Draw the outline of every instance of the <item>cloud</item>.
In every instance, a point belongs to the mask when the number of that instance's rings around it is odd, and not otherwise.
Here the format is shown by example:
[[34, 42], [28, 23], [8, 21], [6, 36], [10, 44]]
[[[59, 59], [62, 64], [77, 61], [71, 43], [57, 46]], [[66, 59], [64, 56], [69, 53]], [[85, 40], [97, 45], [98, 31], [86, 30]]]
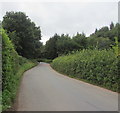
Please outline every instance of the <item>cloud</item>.
[[77, 32], [84, 32], [88, 35], [93, 32], [94, 32], [95, 28], [99, 28], [103, 26], [108, 25], [113, 21], [115, 24], [118, 20], [118, 11], [117, 2], [78, 2], [80, 3], [74, 2], [22, 2], [18, 3], [18, 2], [7, 3], [3, 2], [5, 3], [0, 4], [2, 8], [2, 12], [0, 12], [0, 20], [3, 15], [5, 15], [6, 10], [7, 11], [12, 11], [10, 10], [17, 11], [22, 11], [26, 13], [37, 25], [41, 27], [42, 35], [42, 40], [45, 44], [46, 39], [47, 40], [56, 33], [60, 34], [65, 33], [67, 33], [71, 35], [71, 36], [75, 34]]

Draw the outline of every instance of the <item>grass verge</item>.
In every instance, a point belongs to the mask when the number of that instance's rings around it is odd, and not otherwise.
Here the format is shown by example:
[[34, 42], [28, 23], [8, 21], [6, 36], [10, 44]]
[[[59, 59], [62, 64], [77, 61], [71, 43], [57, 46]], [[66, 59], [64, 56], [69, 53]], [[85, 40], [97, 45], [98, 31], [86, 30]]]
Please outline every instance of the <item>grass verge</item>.
[[16, 97], [17, 92], [19, 87], [21, 78], [24, 72], [28, 70], [37, 65], [37, 62], [32, 62], [28, 60], [28, 61], [20, 66], [16, 74], [13, 79], [15, 80], [13, 80], [14, 82], [15, 83], [10, 85], [12, 89], [12, 92], [7, 91], [9, 90], [4, 90], [2, 93], [2, 103], [3, 103], [2, 107], [2, 111], [4, 111], [10, 108], [11, 108], [12, 104], [13, 104]]

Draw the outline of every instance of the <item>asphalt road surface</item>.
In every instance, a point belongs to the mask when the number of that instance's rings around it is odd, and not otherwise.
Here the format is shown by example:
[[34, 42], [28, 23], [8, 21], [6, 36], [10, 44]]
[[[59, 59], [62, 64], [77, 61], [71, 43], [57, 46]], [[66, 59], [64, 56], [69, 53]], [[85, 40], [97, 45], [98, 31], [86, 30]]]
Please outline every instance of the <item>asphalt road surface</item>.
[[18, 97], [17, 111], [117, 111], [118, 109], [118, 94], [116, 93], [103, 88], [86, 83], [63, 75], [58, 73], [51, 68], [49, 64], [44, 63], [40, 63], [39, 65], [35, 67], [24, 73], [24, 75], [22, 79]]

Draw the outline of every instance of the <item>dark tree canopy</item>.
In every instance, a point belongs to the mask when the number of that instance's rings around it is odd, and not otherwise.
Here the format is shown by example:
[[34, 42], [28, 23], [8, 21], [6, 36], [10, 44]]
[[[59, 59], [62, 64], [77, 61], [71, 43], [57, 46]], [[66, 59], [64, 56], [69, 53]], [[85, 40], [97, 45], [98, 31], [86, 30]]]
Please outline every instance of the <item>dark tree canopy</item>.
[[114, 23], [112, 21], [110, 25], [110, 29], [111, 31], [114, 27]]
[[54, 36], [47, 41], [45, 46], [46, 56], [48, 59], [53, 59], [57, 57], [58, 56], [57, 49], [57, 38], [59, 37], [56, 33]]
[[77, 43], [79, 46], [78, 50], [79, 49], [83, 49], [87, 48], [87, 39], [84, 33], [81, 34], [77, 33], [77, 35], [73, 37], [73, 41]]
[[119, 42], [120, 40], [120, 35], [119, 28], [120, 30], [120, 25], [119, 23], [115, 24], [112, 21], [111, 24], [108, 26], [100, 27], [102, 28], [98, 29], [96, 28], [94, 33], [93, 33], [88, 37], [86, 37], [84, 33], [81, 33], [81, 34], [77, 32], [77, 34], [73, 36], [69, 36], [69, 34], [62, 34], [60, 35], [56, 34], [47, 41], [45, 45], [44, 45], [40, 42], [41, 38], [41, 32], [40, 27], [37, 27], [34, 22], [32, 22], [30, 18], [27, 17], [25, 13], [21, 12], [7, 12], [5, 16], [3, 18], [3, 23], [2, 21], [3, 28], [7, 31], [8, 35], [13, 43], [15, 48], [19, 55], [21, 55], [27, 58], [43, 58], [53, 59], [61, 55], [65, 54], [72, 53], [72, 51], [76, 51], [84, 49], [92, 49], [96, 48], [101, 49], [110, 49], [112, 44], [113, 45], [114, 45], [115, 39], [115, 37], [118, 37]]
[[53, 59], [57, 57], [58, 56], [65, 54], [72, 53], [70, 52], [84, 49], [96, 49], [94, 48], [101, 49], [108, 49], [112, 48], [112, 45], [115, 45], [115, 37], [118, 37], [119, 42], [120, 40], [120, 31], [119, 33], [120, 25], [117, 23], [115, 26], [112, 21], [110, 25], [111, 26], [105, 26], [99, 29], [96, 29], [95, 32], [88, 37], [86, 37], [84, 33], [81, 33], [81, 34], [77, 32], [78, 33], [74, 36], [70, 37], [69, 34], [64, 34], [60, 35], [56, 34], [51, 38], [49, 39], [44, 47], [43, 54], [44, 52], [44, 57], [47, 58]]
[[3, 18], [3, 20], [2, 24], [4, 29], [7, 30], [8, 34], [14, 45], [18, 54], [28, 58], [35, 58], [36, 56], [37, 49], [41, 46], [41, 42], [38, 40], [41, 40], [41, 32], [40, 27], [37, 27], [34, 22], [32, 22], [30, 18], [27, 17], [25, 13], [21, 12], [6, 12], [6, 14]]
[[106, 27], [108, 26], [103, 27], [98, 30], [96, 30], [92, 35], [91, 33], [90, 37], [95, 37], [95, 38], [99, 37], [108, 38], [113, 41], [115, 41], [115, 38], [113, 37], [118, 37], [119, 42], [120, 40], [120, 36], [119, 38], [120, 34], [119, 36], [120, 32], [119, 34], [120, 26], [120, 25], [118, 22], [115, 26], [113, 22], [112, 21], [109, 27]]

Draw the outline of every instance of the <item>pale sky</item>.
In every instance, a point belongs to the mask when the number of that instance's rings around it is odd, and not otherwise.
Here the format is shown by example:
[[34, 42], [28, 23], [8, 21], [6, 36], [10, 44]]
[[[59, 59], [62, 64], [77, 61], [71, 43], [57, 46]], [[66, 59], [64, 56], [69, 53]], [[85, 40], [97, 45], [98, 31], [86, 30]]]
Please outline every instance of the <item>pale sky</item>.
[[99, 28], [98, 29], [104, 26], [109, 26], [109, 25], [112, 21], [115, 23], [119, 22], [118, 21], [118, 0], [84, 0], [84, 3], [83, 0], [72, 0], [68, 2], [68, 0], [49, 0], [49, 3], [48, 0], [39, 0], [19, 0], [8, 0], [0, 0], [0, 20], [2, 20], [2, 17], [5, 15], [6, 11], [20, 11], [25, 12], [28, 17], [34, 22], [35, 22], [37, 26], [40, 26], [42, 33], [42, 39], [41, 41], [45, 44], [46, 41], [56, 33], [60, 34], [65, 33], [70, 34], [70, 36], [72, 36], [76, 34], [77, 32], [81, 33], [84, 32], [87, 36], [95, 31], [96, 28]]

